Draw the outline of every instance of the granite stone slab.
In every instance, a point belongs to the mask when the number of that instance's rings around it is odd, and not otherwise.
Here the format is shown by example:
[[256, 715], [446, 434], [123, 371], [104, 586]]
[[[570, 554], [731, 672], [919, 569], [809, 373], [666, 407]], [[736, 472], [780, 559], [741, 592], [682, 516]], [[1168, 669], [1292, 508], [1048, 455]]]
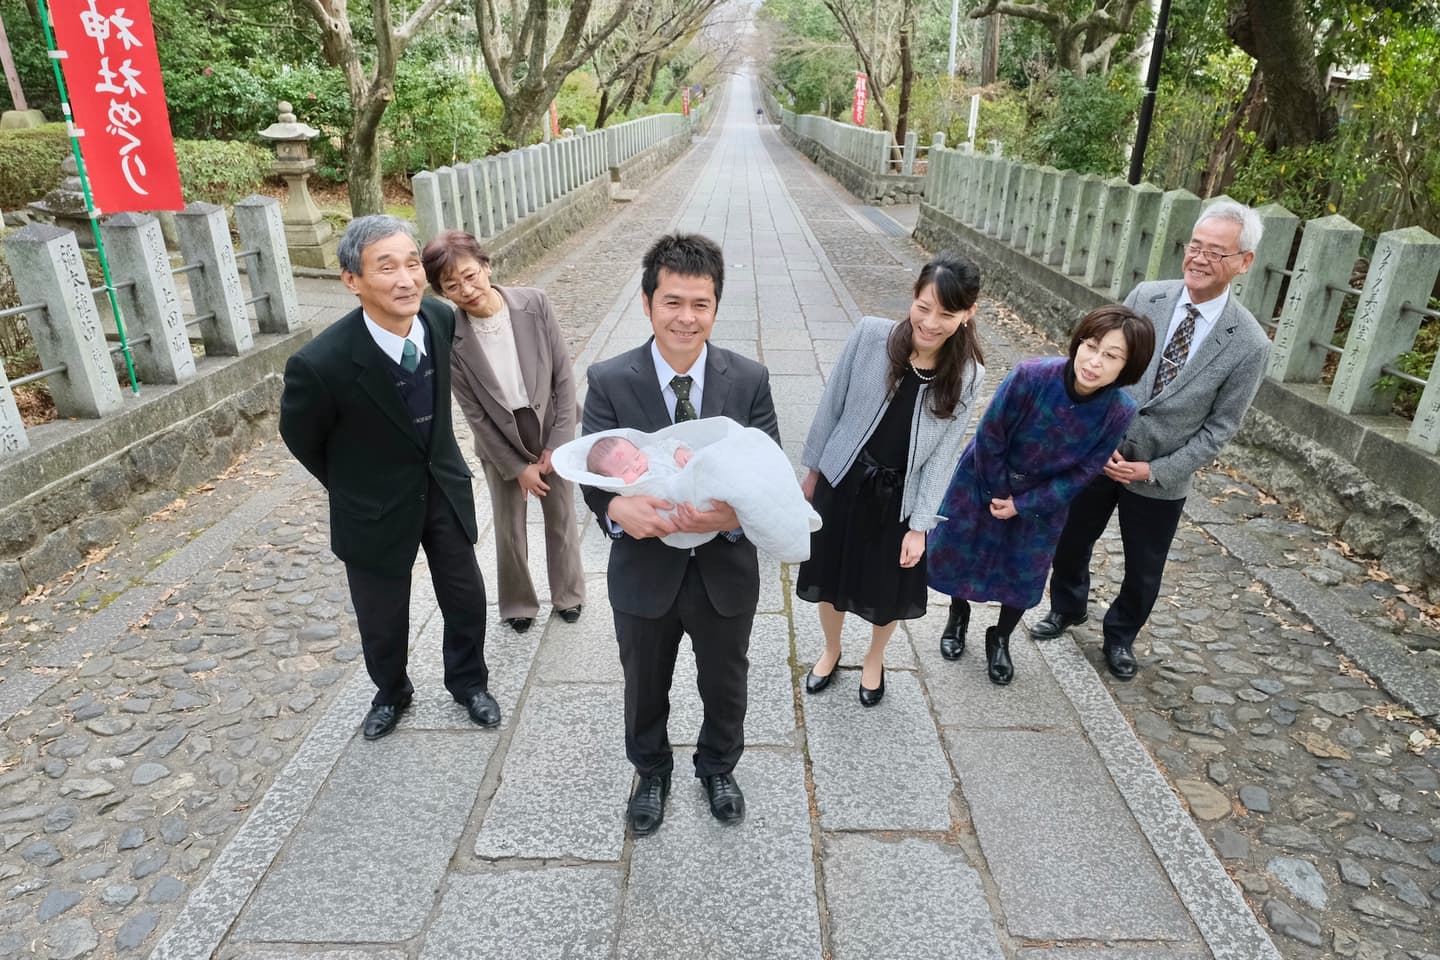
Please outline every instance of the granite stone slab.
[[858, 700], [859, 671], [842, 671], [822, 693], [803, 696], [802, 708], [821, 825], [826, 829], [947, 831], [952, 826], [950, 799], [955, 783], [923, 694], [914, 673], [887, 671], [885, 698], [874, 708], [864, 708]]
[[[765, 364], [773, 375], [818, 375], [815, 352], [807, 346], [807, 349], [784, 349], [767, 347], [765, 351]], [[794, 332], [804, 335], [803, 325]], [[767, 327], [766, 337], [771, 336], [771, 328]], [[778, 334], [783, 331], [773, 331]]]
[[[547, 633], [536, 655], [534, 668], [535, 678], [540, 683], [623, 683], [623, 674], [614, 628], [613, 613], [602, 590], [592, 590], [592, 599], [588, 601], [579, 621], [572, 625], [558, 621]], [[597, 586], [592, 579], [588, 586]]]
[[536, 869], [492, 870], [480, 875], [452, 876], [437, 915], [429, 928], [419, 954], [420, 960], [449, 960], [473, 956], [493, 960], [608, 960], [612, 933], [618, 915], [621, 870], [613, 867], [571, 866]]
[[[630, 873], [624, 896], [616, 956], [628, 960], [673, 960], [687, 957], [708, 960], [815, 960], [822, 958], [808, 805], [802, 760], [796, 751], [754, 750], [746, 753], [735, 773], [747, 799], [747, 818], [739, 825], [722, 825], [711, 816], [700, 784], [688, 778], [677, 778], [670, 794], [665, 821], [654, 835], [634, 841]], [[676, 769], [683, 769], [686, 759], [677, 755]]]
[[1097, 948], [1092, 944], [1077, 944], [1065, 946], [1026, 948], [1019, 950], [1015, 955], [1015, 960], [1211, 960], [1211, 954], [1202, 946], [1158, 944], [1127, 948]]
[[[796, 660], [801, 667], [808, 670], [824, 650], [825, 642], [818, 615], [818, 605], [792, 597], [792, 604]], [[853, 614], [845, 617], [841, 633], [841, 666], [859, 668], [870, 645], [872, 625]], [[897, 629], [885, 649], [885, 664], [887, 669], [914, 670], [917, 664], [914, 653], [901, 630]]]
[[979, 877], [959, 848], [927, 840], [907, 839], [892, 842], [861, 835], [828, 835], [824, 842], [825, 887], [833, 960], [859, 960], [902, 955], [908, 960], [1005, 960]]
[[623, 692], [621, 686], [608, 684], [532, 686], [502, 768], [500, 786], [491, 800], [475, 842], [474, 851], [479, 858], [570, 858], [606, 861], [619, 861], [624, 841], [624, 810], [634, 774], [625, 756]]
[[1008, 929], [1012, 936], [1040, 940], [1185, 939], [1193, 934], [1186, 913], [1092, 747], [1078, 735], [946, 728], [945, 733], [977, 836], [997, 886]]
[[220, 953], [220, 960], [314, 960], [408, 960], [407, 954], [401, 950], [393, 949], [372, 950], [344, 948], [340, 949], [323, 949], [317, 952], [309, 947], [287, 948], [269, 946], [261, 948], [242, 947]]
[[[788, 663], [758, 661], [752, 656], [747, 685], [747, 707], [744, 728], [746, 745], [796, 746], [797, 737], [793, 695], [792, 673]], [[671, 710], [668, 728], [673, 745], [694, 745], [703, 719], [703, 705], [696, 684], [696, 671], [692, 650], [687, 639], [682, 641], [670, 694]]]
[[984, 630], [995, 623], [999, 608], [993, 605], [972, 604], [972, 619], [967, 632], [966, 650], [958, 661], [947, 661], [939, 654], [939, 638], [948, 617], [948, 599], [936, 602], [934, 593], [926, 616], [905, 624], [932, 702], [942, 726], [958, 726], [978, 728], [1074, 729], [1077, 719], [1032, 640], [1025, 636], [1023, 624], [1013, 634], [1010, 648], [1016, 674], [1010, 685], [1000, 687], [990, 682], [985, 666]]
[[496, 738], [483, 736], [434, 732], [398, 732], [378, 742], [353, 741], [275, 866], [261, 883], [232, 937], [237, 941], [341, 944], [394, 943], [416, 936], [432, 910], [437, 889], [474, 804]]
[[[401, 715], [401, 726], [411, 729], [442, 729], [479, 731], [466, 710], [443, 685], [443, 620], [437, 615], [410, 649], [409, 672], [416, 690], [412, 709]], [[514, 711], [542, 637], [552, 630], [558, 633], [560, 625], [572, 629], [579, 626], [566, 624], [558, 617], [551, 617], [547, 607], [526, 633], [519, 634], [492, 615], [487, 626], [485, 653], [489, 674], [489, 691], [496, 699], [502, 711], [501, 729], [511, 724]]]

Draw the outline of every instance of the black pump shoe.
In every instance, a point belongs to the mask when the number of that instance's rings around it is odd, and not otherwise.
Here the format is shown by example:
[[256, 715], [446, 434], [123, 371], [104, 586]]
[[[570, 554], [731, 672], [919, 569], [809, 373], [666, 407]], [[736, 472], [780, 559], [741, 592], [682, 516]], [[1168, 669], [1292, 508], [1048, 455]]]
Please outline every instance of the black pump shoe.
[[952, 661], [960, 659], [964, 652], [970, 613], [969, 603], [963, 600], [952, 599], [948, 620], [940, 638], [940, 651], [943, 658]]
[[827, 688], [833, 678], [839, 662], [831, 669], [830, 673], [823, 675], [817, 675], [813, 668], [807, 673], [804, 684], [804, 689], [807, 694], [816, 694]]
[[986, 653], [988, 677], [995, 685], [1008, 685], [1014, 677], [1013, 665], [1008, 648], [1010, 638], [1008, 634], [1001, 634], [998, 628], [993, 627], [986, 629]]
[[862, 680], [859, 686], [859, 700], [863, 707], [873, 707], [882, 701], [885, 690], [884, 668], [882, 664], [880, 681], [878, 687], [873, 689], [865, 687]]

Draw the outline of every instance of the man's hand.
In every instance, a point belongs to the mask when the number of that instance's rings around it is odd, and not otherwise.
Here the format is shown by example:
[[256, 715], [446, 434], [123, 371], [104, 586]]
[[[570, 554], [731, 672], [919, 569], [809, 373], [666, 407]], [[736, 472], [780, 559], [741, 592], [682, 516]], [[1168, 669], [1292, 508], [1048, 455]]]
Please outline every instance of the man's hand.
[[926, 535], [923, 531], [909, 530], [904, 535], [900, 552], [899, 563], [902, 568], [910, 568], [915, 566], [924, 554], [926, 543]]
[[1126, 460], [1116, 451], [1111, 456], [1104, 469], [1105, 475], [1111, 479], [1124, 484], [1147, 481], [1152, 477], [1149, 462], [1131, 461]]
[[693, 504], [681, 503], [675, 518], [677, 530], [681, 532], [706, 533], [734, 530], [740, 526], [736, 513], [728, 503], [720, 500], [711, 500], [712, 509], [702, 511], [695, 508]]
[[544, 472], [540, 464], [536, 463], [526, 466], [517, 479], [519, 486], [527, 497], [531, 495], [543, 498], [549, 491], [549, 485], [540, 478]]
[[815, 490], [817, 486], [819, 474], [818, 470], [810, 470], [802, 480], [800, 484], [803, 496], [807, 502], [812, 501]]
[[1013, 497], [1008, 497], [1003, 499], [991, 499], [989, 507], [992, 517], [1003, 520], [1017, 516], [1018, 512], [1014, 504]]
[[636, 539], [662, 536], [677, 532], [679, 528], [674, 522], [662, 514], [675, 508], [670, 501], [657, 497], [640, 495], [614, 497], [607, 508], [608, 518], [621, 527], [626, 534]]

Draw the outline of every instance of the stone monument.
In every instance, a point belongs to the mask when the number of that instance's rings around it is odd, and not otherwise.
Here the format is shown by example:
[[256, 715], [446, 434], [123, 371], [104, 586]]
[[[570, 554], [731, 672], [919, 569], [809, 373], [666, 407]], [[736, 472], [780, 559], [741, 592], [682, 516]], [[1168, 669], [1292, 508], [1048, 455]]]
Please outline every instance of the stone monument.
[[298, 121], [289, 102], [278, 103], [278, 121], [260, 132], [260, 136], [275, 143], [277, 158], [272, 169], [286, 181], [287, 196], [282, 215], [287, 245], [292, 263], [298, 266], [329, 269], [339, 267], [333, 228], [324, 219], [308, 190], [307, 179], [318, 164], [308, 156], [308, 142], [319, 134], [319, 130]]
[[78, 243], [82, 248], [93, 249], [95, 245], [90, 215], [79, 176], [78, 165], [72, 152], [66, 155], [60, 166], [64, 177], [60, 186], [50, 191], [42, 200], [30, 202], [29, 207], [41, 219], [51, 221], [57, 226], [74, 232]]

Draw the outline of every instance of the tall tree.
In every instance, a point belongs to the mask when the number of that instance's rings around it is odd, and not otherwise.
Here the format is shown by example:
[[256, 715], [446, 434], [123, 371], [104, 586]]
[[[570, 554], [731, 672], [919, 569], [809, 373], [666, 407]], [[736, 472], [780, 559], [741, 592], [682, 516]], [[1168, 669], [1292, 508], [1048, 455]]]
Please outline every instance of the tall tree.
[[550, 44], [550, 20], [559, 14], [551, 9], [550, 0], [513, 0], [503, 12], [497, 0], [475, 0], [474, 6], [481, 50], [493, 85], [504, 107], [500, 135], [509, 143], [518, 145], [539, 122], [546, 108], [563, 84], [566, 77], [594, 55], [595, 50], [632, 14], [649, 8], [656, 0], [618, 1], [607, 19], [586, 32], [593, 5], [592, 0], [571, 0], [558, 41]]
[[421, 27], [454, 0], [423, 0], [400, 26], [394, 26], [390, 0], [369, 0], [374, 37], [374, 51], [362, 47], [354, 35], [347, 0], [295, 0], [300, 9], [310, 14], [320, 28], [325, 60], [342, 71], [352, 108], [352, 121], [348, 136], [347, 178], [352, 213], [358, 216], [384, 210], [378, 136], [382, 116], [395, 94], [395, 80], [399, 61]]
[[[601, 96], [594, 126], [603, 127], [620, 102], [637, 97], [641, 86], [666, 56], [679, 51], [693, 38], [707, 18], [723, 0], [658, 0], [636, 9], [632, 17], [596, 48], [593, 59]], [[617, 97], [614, 91], [620, 86], [622, 91]]]
[[908, 118], [904, 113], [892, 114], [884, 93], [900, 81], [901, 89], [897, 111], [908, 112], [910, 85], [913, 81], [913, 64], [909, 63], [909, 38], [914, 28], [914, 0], [885, 3], [880, 0], [821, 0], [840, 27], [842, 34], [850, 41], [861, 69], [867, 76], [869, 100], [880, 112], [882, 127], [902, 139]]
[[1317, 58], [1315, 31], [1307, 16], [1303, 0], [1233, 0], [1225, 32], [1237, 46], [1254, 58], [1263, 83], [1267, 118], [1266, 147], [1299, 146], [1330, 140], [1336, 130], [1337, 112], [1326, 91], [1324, 71], [1330, 64], [1321, 64]]
[[1081, 77], [1093, 70], [1107, 71], [1111, 57], [1119, 41], [1131, 33], [1138, 10], [1149, 8], [1146, 0], [1091, 0], [1082, 4], [1071, 0], [1030, 0], [1023, 2], [1008, 0], [985, 0], [971, 11], [969, 17], [978, 19], [998, 14], [1031, 21], [1044, 27], [1055, 47], [1055, 66]]

